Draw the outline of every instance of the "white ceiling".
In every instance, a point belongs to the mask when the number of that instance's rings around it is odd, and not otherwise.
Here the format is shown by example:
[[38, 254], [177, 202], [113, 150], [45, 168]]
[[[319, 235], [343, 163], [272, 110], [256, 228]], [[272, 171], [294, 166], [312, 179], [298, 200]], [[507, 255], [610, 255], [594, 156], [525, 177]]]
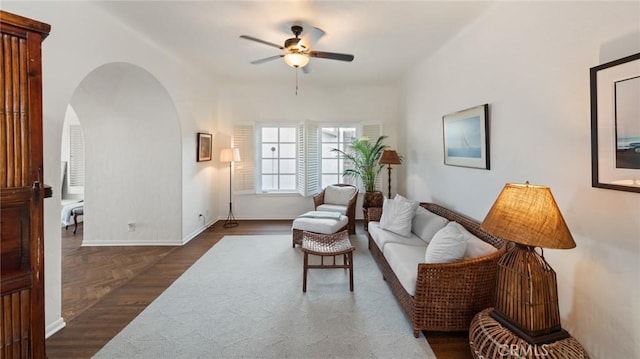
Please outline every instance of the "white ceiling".
[[290, 81], [295, 78], [295, 70], [289, 67], [280, 59], [258, 65], [249, 64], [254, 60], [280, 54], [280, 49], [238, 38], [244, 34], [282, 45], [285, 39], [293, 37], [290, 28], [293, 23], [317, 27], [325, 31], [325, 35], [313, 46], [312, 50], [354, 54], [355, 59], [352, 63], [315, 58], [311, 59], [309, 74], [300, 74], [305, 82], [329, 83], [339, 85], [382, 84], [397, 82], [416, 62], [424, 60], [489, 6], [490, 2], [432, 1], [107, 1], [99, 5], [159, 45], [219, 79], [227, 81]]

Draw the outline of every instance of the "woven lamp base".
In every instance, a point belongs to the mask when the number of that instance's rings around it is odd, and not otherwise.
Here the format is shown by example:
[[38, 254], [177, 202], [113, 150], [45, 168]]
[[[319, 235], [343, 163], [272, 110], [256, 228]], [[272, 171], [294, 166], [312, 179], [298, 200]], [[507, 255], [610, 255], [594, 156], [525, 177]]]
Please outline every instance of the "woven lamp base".
[[557, 291], [556, 274], [542, 256], [536, 252], [534, 247], [518, 244], [514, 244], [501, 258], [498, 264], [498, 280], [495, 310], [490, 314], [494, 319], [517, 334], [531, 344], [539, 344], [548, 343], [569, 337], [568, 333], [561, 328]]

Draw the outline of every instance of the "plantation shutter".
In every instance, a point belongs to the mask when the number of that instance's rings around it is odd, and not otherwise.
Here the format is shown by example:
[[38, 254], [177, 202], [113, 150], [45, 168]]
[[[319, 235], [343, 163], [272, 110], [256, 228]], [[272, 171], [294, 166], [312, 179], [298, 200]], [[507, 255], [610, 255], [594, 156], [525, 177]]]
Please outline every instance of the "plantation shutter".
[[233, 128], [232, 147], [239, 148], [241, 161], [234, 162], [234, 177], [233, 181], [234, 185], [234, 190], [239, 191], [250, 191], [255, 192], [255, 163], [254, 140], [254, 125], [235, 125]]
[[303, 123], [298, 126], [298, 184], [298, 192], [303, 196], [310, 196], [319, 192], [320, 174], [320, 170], [318, 152], [318, 125], [309, 123]]
[[[369, 138], [369, 141], [372, 143], [376, 141], [381, 135], [381, 124], [364, 124], [362, 127], [362, 135]], [[375, 188], [380, 191], [381, 185], [381, 176], [379, 175], [376, 180]]]
[[80, 125], [69, 125], [69, 152], [70, 156], [69, 163], [69, 172], [68, 183], [69, 187], [84, 187], [85, 174], [84, 143], [82, 130]]

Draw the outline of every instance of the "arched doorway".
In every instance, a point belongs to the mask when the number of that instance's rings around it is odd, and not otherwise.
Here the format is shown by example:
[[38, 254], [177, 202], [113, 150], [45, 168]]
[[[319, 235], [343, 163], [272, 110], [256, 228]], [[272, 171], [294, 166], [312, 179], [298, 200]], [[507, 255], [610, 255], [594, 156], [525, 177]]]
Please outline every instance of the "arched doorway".
[[[72, 201], [84, 198], [83, 230], [76, 236], [67, 231], [62, 239], [63, 260], [62, 267], [62, 307], [64, 319], [70, 320], [145, 267], [147, 259], [141, 258], [129, 261], [125, 258], [126, 245], [162, 246], [148, 248], [149, 259], [162, 255], [166, 245], [182, 245], [181, 140], [180, 127], [175, 106], [167, 91], [151, 73], [135, 65], [124, 63], [110, 63], [97, 68], [88, 74], [74, 91], [66, 113], [62, 141], [70, 141], [73, 125], [81, 130], [84, 148], [84, 190], [83, 196], [64, 184], [63, 195]], [[71, 149], [62, 144], [61, 158], [71, 159]], [[83, 266], [93, 267], [89, 277], [84, 276]], [[97, 262], [103, 270], [94, 270]]]

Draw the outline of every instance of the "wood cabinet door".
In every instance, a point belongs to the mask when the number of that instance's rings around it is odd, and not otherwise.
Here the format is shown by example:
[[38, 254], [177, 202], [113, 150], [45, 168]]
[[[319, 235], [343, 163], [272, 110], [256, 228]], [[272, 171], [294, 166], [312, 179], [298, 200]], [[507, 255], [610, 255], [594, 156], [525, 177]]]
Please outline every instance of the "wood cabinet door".
[[0, 358], [45, 358], [44, 325], [44, 302], [43, 187], [42, 112], [41, 74], [41, 42], [49, 31], [49, 26], [23, 17], [0, 11], [0, 87], [2, 91], [0, 103], [0, 343]]

